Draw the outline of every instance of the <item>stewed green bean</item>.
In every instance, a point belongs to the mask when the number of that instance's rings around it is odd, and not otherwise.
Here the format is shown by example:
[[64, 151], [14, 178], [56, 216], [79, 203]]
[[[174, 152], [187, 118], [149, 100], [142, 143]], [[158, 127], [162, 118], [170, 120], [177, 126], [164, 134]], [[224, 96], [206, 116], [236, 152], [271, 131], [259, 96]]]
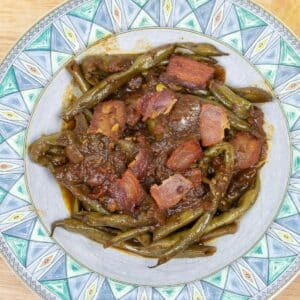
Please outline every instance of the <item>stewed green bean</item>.
[[223, 52], [218, 49], [213, 45], [208, 43], [195, 43], [188, 42], [184, 43], [179, 43], [176, 45], [180, 48], [182, 48], [187, 49], [196, 54], [202, 56], [206, 57], [215, 56], [219, 56], [228, 55], [227, 53]]
[[199, 208], [201, 209], [191, 209], [185, 210], [168, 218], [167, 223], [157, 228], [153, 233], [153, 241], [156, 241], [161, 239], [173, 232], [189, 224], [198, 218], [203, 214], [203, 209]]
[[216, 82], [217, 81], [211, 81], [209, 88], [212, 93], [216, 98], [219, 102], [220, 102], [226, 107], [234, 112], [239, 118], [243, 119], [247, 119], [249, 115], [250, 110], [252, 106], [252, 104], [248, 101], [232, 92], [229, 88]]
[[150, 219], [143, 218], [137, 219], [129, 215], [124, 214], [120, 214], [104, 215], [102, 213], [96, 212], [83, 212], [81, 213], [74, 216], [74, 217], [80, 220], [81, 220], [88, 225], [94, 227], [108, 226], [110, 227], [123, 229], [126, 228], [136, 228], [138, 227], [151, 225], [155, 224], [154, 220]]
[[66, 68], [73, 77], [75, 81], [78, 85], [80, 89], [83, 93], [87, 92], [90, 88], [91, 87], [89, 83], [87, 82], [83, 76], [80, 66], [75, 60], [71, 60], [66, 66]]
[[212, 239], [223, 236], [229, 234], [233, 234], [237, 232], [238, 227], [237, 223], [234, 222], [234, 223], [227, 225], [222, 226], [214, 230], [203, 235], [200, 240], [202, 242], [206, 242]]
[[263, 103], [272, 101], [272, 94], [260, 88], [256, 87], [250, 87], [238, 88], [234, 88], [230, 87], [235, 93], [251, 102], [252, 103]]
[[115, 237], [110, 240], [111, 241], [104, 246], [107, 247], [108, 247], [116, 245], [124, 241], [126, 241], [133, 238], [136, 238], [142, 234], [149, 232], [153, 229], [152, 228], [151, 226], [144, 226], [146, 227], [141, 227], [130, 229], [119, 234]]

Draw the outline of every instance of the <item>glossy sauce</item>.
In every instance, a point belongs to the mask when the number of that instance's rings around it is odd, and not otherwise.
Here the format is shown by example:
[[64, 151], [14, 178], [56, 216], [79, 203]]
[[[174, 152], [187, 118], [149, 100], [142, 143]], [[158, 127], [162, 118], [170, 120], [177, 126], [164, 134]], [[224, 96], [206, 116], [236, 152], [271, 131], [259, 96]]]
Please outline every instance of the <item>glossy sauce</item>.
[[60, 185], [60, 188], [62, 196], [63, 199], [67, 209], [70, 213], [73, 211], [73, 207], [74, 199], [72, 195], [67, 189]]

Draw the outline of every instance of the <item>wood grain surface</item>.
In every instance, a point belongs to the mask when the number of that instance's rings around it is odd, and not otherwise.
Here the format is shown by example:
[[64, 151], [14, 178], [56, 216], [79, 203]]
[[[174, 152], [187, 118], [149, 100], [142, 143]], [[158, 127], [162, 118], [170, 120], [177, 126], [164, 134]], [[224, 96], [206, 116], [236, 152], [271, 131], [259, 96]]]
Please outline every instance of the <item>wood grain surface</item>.
[[[10, 49], [27, 30], [52, 9], [64, 2], [63, 0], [0, 0], [0, 60], [2, 60]], [[7, 300], [36, 300], [40, 298], [26, 286], [23, 282], [11, 269], [0, 255], [0, 299]], [[299, 37], [300, 33], [300, 0], [255, 0], [255, 2], [273, 14], [284, 23]], [[278, 300], [296, 300], [300, 299], [300, 275], [281, 292], [274, 298]]]

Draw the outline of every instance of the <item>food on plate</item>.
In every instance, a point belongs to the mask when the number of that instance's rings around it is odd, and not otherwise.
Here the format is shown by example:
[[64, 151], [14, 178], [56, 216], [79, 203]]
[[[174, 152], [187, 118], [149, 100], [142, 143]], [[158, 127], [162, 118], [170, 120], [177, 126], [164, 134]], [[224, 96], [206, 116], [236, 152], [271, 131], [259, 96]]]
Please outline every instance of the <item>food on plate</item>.
[[217, 63], [216, 57], [227, 54], [220, 51], [213, 45], [202, 43], [180, 43], [162, 46], [141, 54], [96, 55], [84, 57], [79, 63], [73, 60], [66, 65], [81, 93], [62, 111], [63, 127], [61, 131], [50, 135], [44, 135], [30, 145], [29, 153], [32, 160], [48, 168], [60, 185], [71, 194], [72, 208], [69, 219], [55, 221], [52, 230], [58, 227], [78, 233], [107, 247], [112, 247], [143, 256], [158, 259], [157, 266], [179, 257], [191, 258], [213, 255], [217, 248], [208, 244], [215, 238], [228, 234], [234, 234], [238, 229], [238, 221], [256, 201], [260, 186], [259, 171], [267, 157], [267, 146], [266, 135], [263, 128], [264, 120], [263, 112], [254, 104], [271, 101], [272, 95], [258, 87], [230, 87], [225, 84], [226, 70]]

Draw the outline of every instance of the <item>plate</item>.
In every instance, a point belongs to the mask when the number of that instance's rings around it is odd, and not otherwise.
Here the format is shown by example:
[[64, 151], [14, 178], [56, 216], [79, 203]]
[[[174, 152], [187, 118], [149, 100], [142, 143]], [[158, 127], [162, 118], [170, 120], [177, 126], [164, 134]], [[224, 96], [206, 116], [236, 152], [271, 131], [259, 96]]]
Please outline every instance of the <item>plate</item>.
[[[0, 249], [18, 274], [33, 288], [46, 299], [250, 299], [262, 299], [272, 295], [299, 270], [300, 228], [300, 120], [299, 116], [300, 70], [299, 43], [279, 22], [256, 6], [246, 1], [182, 0], [178, 1], [130, 0], [124, 1], [108, 0], [69, 1], [47, 16], [24, 36], [7, 57], [0, 68], [0, 131], [1, 135], [0, 156]], [[180, 40], [193, 41], [208, 41], [214, 43], [232, 55], [219, 59], [232, 72], [228, 73], [228, 83], [244, 85], [248, 83], [262, 86], [269, 85], [274, 89], [276, 101], [262, 106], [269, 124], [268, 132], [273, 138], [268, 162], [261, 171], [262, 189], [256, 204], [242, 220], [240, 229], [236, 235], [222, 238], [216, 242], [219, 249], [217, 255], [210, 259], [177, 260], [159, 268], [150, 270], [146, 267], [152, 262], [112, 250], [105, 250], [82, 237], [59, 230], [52, 240], [48, 234], [50, 222], [67, 214], [58, 189], [54, 181], [44, 169], [31, 163], [26, 154], [26, 144], [43, 132], [52, 132], [59, 127], [58, 115], [64, 90], [70, 79], [63, 66], [73, 55], [81, 55], [88, 47], [112, 33], [117, 33], [116, 37], [92, 47], [87, 51], [128, 51]]]

